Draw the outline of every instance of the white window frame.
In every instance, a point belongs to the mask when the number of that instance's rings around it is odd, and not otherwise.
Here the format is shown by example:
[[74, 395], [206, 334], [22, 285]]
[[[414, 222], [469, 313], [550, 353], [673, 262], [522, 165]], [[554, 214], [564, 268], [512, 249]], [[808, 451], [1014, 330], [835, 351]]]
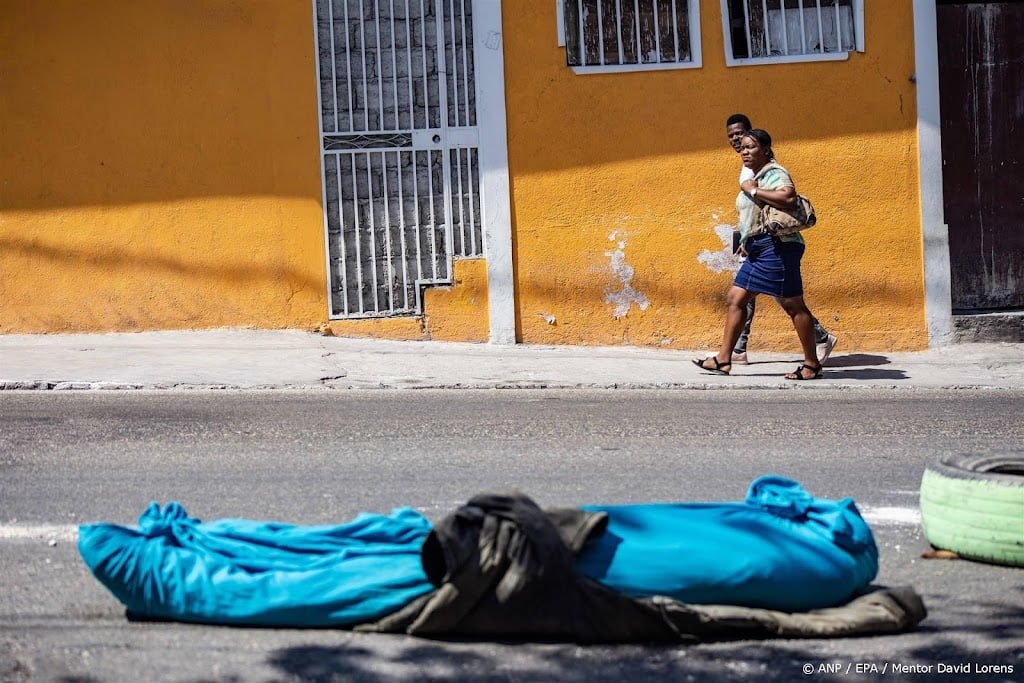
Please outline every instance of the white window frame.
[[[767, 57], [743, 58], [738, 59], [733, 56], [732, 33], [729, 16], [729, 0], [720, 0], [726, 65], [729, 67], [789, 63], [833, 61], [840, 61], [848, 59], [849, 51], [784, 55], [779, 55]], [[855, 51], [864, 53], [864, 0], [852, 0], [852, 14], [854, 35]], [[813, 5], [815, 0], [805, 0], [808, 4]]]
[[[691, 59], [687, 61], [640, 64], [570, 66], [574, 73], [579, 75], [605, 73], [614, 73], [676, 69], [687, 69], [700, 68], [702, 64], [702, 56], [700, 34], [700, 0], [676, 0], [677, 3], [685, 3], [687, 7], [690, 42], [689, 50]], [[565, 9], [565, 2], [574, 2], [578, 0], [556, 0], [556, 21], [558, 37], [558, 45], [564, 48], [566, 44]], [[636, 0], [644, 3], [652, 0]], [[603, 0], [608, 3], [616, 0]], [[619, 0], [624, 3], [632, 0]]]

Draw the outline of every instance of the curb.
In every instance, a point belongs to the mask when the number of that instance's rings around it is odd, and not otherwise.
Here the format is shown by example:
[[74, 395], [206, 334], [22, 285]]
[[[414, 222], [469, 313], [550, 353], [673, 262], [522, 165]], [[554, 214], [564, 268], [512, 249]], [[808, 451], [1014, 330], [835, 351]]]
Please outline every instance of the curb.
[[694, 382], [625, 383], [501, 381], [463, 383], [457, 382], [432, 382], [422, 383], [414, 379], [338, 383], [336, 378], [318, 383], [250, 384], [169, 382], [137, 383], [102, 381], [35, 380], [25, 381], [0, 380], [0, 391], [178, 391], [187, 392], [210, 391], [350, 391], [382, 390], [395, 391], [451, 390], [535, 390], [724, 391], [843, 391], [858, 392], [874, 390], [931, 392], [938, 391], [1020, 391], [1020, 387], [956, 384], [925, 386], [898, 384], [835, 383], [817, 381], [809, 383], [737, 384]]

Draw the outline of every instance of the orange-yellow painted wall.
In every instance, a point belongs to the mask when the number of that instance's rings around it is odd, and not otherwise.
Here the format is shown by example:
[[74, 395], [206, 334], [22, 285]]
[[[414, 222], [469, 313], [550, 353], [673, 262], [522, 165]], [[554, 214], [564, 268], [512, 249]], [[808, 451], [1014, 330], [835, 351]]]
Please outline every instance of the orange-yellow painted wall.
[[483, 259], [459, 259], [453, 261], [452, 285], [426, 287], [423, 291], [423, 315], [418, 317], [384, 318], [356, 320], [334, 320], [321, 327], [322, 331], [337, 336], [402, 340], [428, 340], [470, 342], [486, 342], [489, 337], [487, 274], [487, 261]]
[[221, 0], [204, 2], [91, 0], [3, 0], [0, 40], [4, 56], [0, 114], [3, 130], [0, 157], [0, 269], [0, 332], [197, 328], [221, 326], [305, 327], [324, 319], [326, 291], [317, 138], [315, 74], [309, 3], [272, 0]]
[[[564, 49], [558, 47], [551, 2], [506, 3], [503, 11], [510, 170], [513, 181], [514, 230], [519, 334], [528, 343], [657, 345], [673, 348], [718, 347], [724, 319], [723, 299], [733, 274], [710, 267], [727, 254], [740, 162], [724, 137], [724, 120], [739, 111], [773, 134], [778, 159], [792, 171], [800, 191], [812, 197], [821, 217], [819, 226], [807, 233], [808, 248], [803, 265], [807, 301], [823, 324], [840, 336], [846, 349], [910, 349], [926, 347], [917, 166], [912, 7], [906, 2], [866, 3], [866, 51], [841, 62], [739, 67], [725, 67], [720, 1], [701, 1], [703, 69], [577, 75], [565, 66]], [[790, 321], [770, 299], [762, 297], [750, 348], [797, 349]]]
[[[486, 261], [456, 261], [454, 286], [427, 290], [423, 318], [328, 322], [312, 15], [308, 0], [147, 0], [143, 2], [2, 0], [0, 96], [0, 333], [200, 328], [230, 326], [323, 329], [349, 336], [480, 341], [487, 339]], [[674, 348], [712, 347], [721, 336], [723, 296], [732, 275], [715, 269], [725, 255], [739, 163], [724, 141], [724, 118], [742, 110], [777, 137], [776, 151], [823, 216], [821, 226], [810, 232], [804, 266], [808, 302], [848, 349], [905, 349], [926, 347], [917, 182], [911, 3], [868, 3], [865, 52], [844, 62], [725, 68], [718, 0], [702, 0], [703, 69], [578, 76], [566, 67], [551, 0], [505, 0], [503, 22], [518, 335], [526, 343], [659, 345]], [[751, 348], [796, 348], [789, 321], [767, 300], [762, 303]]]
[[482, 341], [487, 339], [486, 263], [456, 261], [454, 286], [427, 293], [428, 317], [328, 322], [312, 12], [308, 0], [146, 0], [142, 2], [57, 0], [2, 0], [0, 34], [5, 66], [0, 89], [0, 333], [140, 330], [223, 327], [302, 328], [355, 336]]
[[487, 263], [485, 259], [468, 259], [453, 261], [453, 286], [433, 287], [424, 290], [425, 329], [430, 339], [452, 341], [486, 342], [489, 337], [487, 274]]

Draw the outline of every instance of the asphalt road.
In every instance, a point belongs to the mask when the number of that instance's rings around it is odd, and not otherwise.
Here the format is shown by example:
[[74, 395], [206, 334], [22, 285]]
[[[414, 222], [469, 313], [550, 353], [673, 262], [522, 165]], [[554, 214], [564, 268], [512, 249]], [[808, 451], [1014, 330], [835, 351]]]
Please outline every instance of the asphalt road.
[[[1000, 391], [559, 391], [555, 390], [411, 391], [319, 392], [7, 392], [0, 397], [0, 681], [569, 681], [590, 681], [1024, 680], [1024, 570], [965, 561], [925, 559], [917, 512], [917, 489], [925, 465], [946, 453], [1019, 451], [1024, 448], [1023, 393]], [[272, 519], [305, 524], [342, 523], [361, 510], [383, 512], [408, 504], [436, 520], [479, 491], [518, 488], [545, 505], [673, 500], [742, 500], [750, 480], [766, 472], [791, 476], [818, 497], [853, 497], [872, 525], [881, 554], [880, 585], [910, 584], [924, 596], [930, 615], [912, 634], [861, 639], [744, 641], [684, 646], [577, 646], [573, 644], [445, 642], [334, 631], [249, 629], [127, 622], [120, 604], [84, 569], [74, 545], [75, 524], [97, 520], [131, 524], [150, 501], [180, 501], [194, 517]], [[894, 665], [917, 669], [894, 674]], [[985, 670], [1010, 666], [1014, 673]]]

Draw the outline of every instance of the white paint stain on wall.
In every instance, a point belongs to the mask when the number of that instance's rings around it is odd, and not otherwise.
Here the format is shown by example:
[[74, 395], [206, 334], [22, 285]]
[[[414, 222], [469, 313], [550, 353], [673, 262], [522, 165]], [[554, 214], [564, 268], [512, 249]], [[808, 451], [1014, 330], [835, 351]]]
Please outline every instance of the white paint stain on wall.
[[613, 274], [622, 285], [622, 289], [618, 291], [606, 291], [605, 302], [615, 305], [614, 318], [618, 320], [626, 316], [634, 303], [642, 310], [646, 310], [650, 304], [649, 300], [646, 295], [634, 289], [632, 282], [634, 275], [634, 268], [627, 263], [624, 250], [626, 246], [626, 239], [619, 240], [618, 232], [613, 231], [609, 236], [609, 240], [615, 242], [617, 247], [614, 251], [604, 253], [609, 257]]
[[[734, 272], [739, 269], [740, 262], [739, 257], [732, 252], [734, 226], [729, 224], [719, 224], [714, 227], [716, 233], [722, 241], [724, 249], [717, 251], [704, 250], [697, 257], [698, 261], [703, 264], [714, 273], [729, 272]], [[711, 216], [717, 220], [718, 216]]]

